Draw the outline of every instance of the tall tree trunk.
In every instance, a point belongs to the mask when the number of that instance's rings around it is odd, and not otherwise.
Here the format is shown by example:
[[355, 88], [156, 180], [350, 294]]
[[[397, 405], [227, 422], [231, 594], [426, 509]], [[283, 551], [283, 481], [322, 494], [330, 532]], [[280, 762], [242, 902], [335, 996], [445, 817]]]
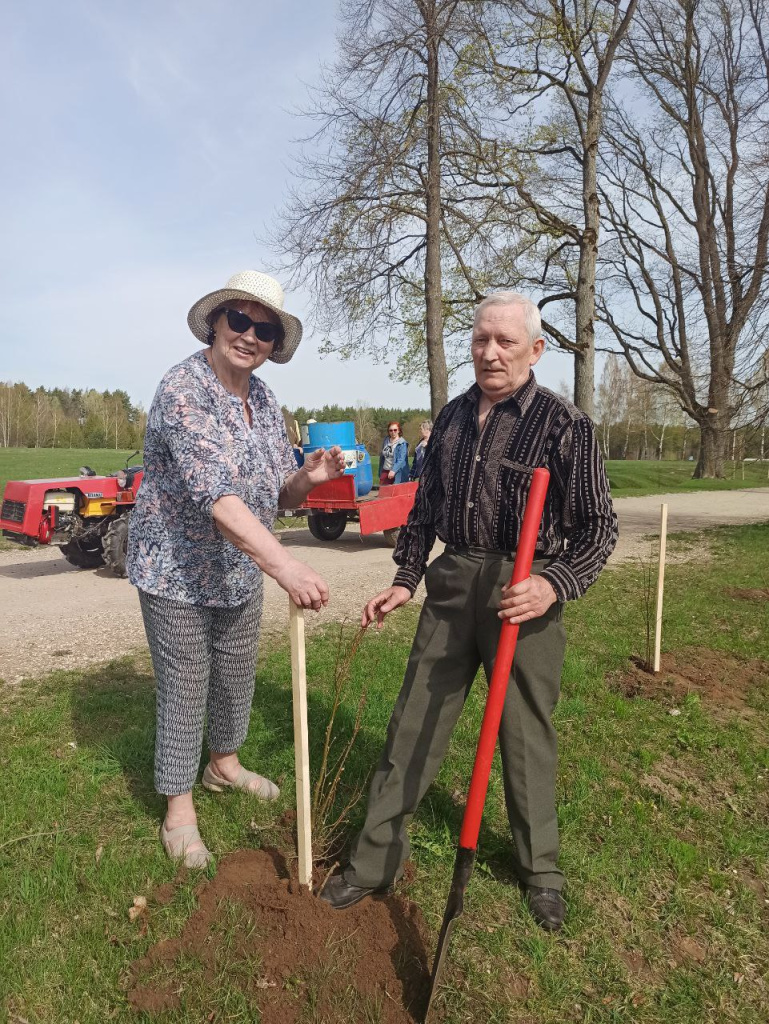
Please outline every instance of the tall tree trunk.
[[427, 359], [431, 401], [431, 415], [434, 420], [448, 400], [448, 375], [443, 340], [441, 263], [440, 255], [441, 223], [440, 107], [439, 98], [439, 40], [435, 0], [431, 0], [424, 9], [427, 34], [427, 164], [425, 284]]
[[700, 455], [694, 474], [694, 479], [713, 478], [723, 478], [730, 421], [728, 386], [729, 374], [712, 368], [706, 417], [700, 422], [701, 438]]
[[580, 240], [578, 278], [576, 287], [575, 314], [576, 339], [574, 397], [575, 405], [592, 418], [594, 414], [595, 359], [595, 286], [599, 236], [600, 214], [597, 187], [597, 158], [602, 116], [601, 95], [592, 89], [588, 101], [584, 160], [583, 165], [583, 198], [584, 228]]
[[728, 424], [726, 429], [719, 425], [718, 416], [709, 416], [705, 422], [700, 424], [701, 441], [699, 458], [693, 475], [694, 479], [719, 478], [724, 478], [724, 442], [727, 435]]
[[643, 439], [642, 460], [645, 461], [648, 459], [648, 413], [644, 410], [643, 419]]
[[625, 437], [622, 454], [622, 459], [627, 461], [627, 457], [629, 448], [629, 443], [631, 428], [631, 422], [630, 413], [628, 412], [626, 428]]

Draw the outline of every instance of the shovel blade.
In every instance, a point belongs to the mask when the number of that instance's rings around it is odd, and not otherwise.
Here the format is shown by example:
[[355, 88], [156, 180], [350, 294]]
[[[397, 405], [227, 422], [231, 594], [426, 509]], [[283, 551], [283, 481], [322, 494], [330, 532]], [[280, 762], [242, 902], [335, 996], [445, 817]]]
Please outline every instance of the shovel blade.
[[427, 1005], [424, 1022], [428, 1024], [434, 999], [456, 921], [462, 915], [464, 904], [464, 895], [472, 873], [477, 851], [459, 846], [457, 852], [450, 891], [446, 906], [433, 964]]

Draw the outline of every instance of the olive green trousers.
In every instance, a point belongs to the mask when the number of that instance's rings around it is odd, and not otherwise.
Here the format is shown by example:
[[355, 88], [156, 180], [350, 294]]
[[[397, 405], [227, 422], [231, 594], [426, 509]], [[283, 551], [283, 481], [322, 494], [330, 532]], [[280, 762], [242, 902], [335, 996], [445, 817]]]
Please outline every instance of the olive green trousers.
[[[425, 580], [427, 592], [402, 687], [388, 727], [386, 743], [371, 785], [365, 825], [354, 843], [344, 877], [350, 884], [377, 888], [399, 877], [410, 851], [407, 826], [439, 770], [453, 731], [480, 664], [490, 680], [501, 626], [498, 612], [502, 587], [511, 580], [513, 556], [476, 551], [458, 552], [449, 548], [428, 566]], [[557, 738], [550, 718], [558, 700], [565, 647], [562, 607], [557, 601], [542, 617], [521, 624], [499, 735], [507, 811], [516, 851], [511, 863], [523, 883], [562, 889], [563, 875], [557, 866], [558, 836], [555, 797]], [[541, 572], [549, 563], [535, 560], [532, 573]]]

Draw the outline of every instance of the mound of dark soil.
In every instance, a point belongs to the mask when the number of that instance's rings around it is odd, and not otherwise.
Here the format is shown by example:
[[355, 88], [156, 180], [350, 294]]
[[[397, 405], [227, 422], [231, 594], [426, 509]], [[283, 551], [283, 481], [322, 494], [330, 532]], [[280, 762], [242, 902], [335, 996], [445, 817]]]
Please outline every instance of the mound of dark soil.
[[690, 694], [697, 694], [702, 701], [714, 707], [730, 709], [749, 714], [753, 710], [746, 705], [747, 694], [759, 689], [765, 692], [769, 689], [769, 664], [759, 659], [742, 660], [724, 652], [703, 648], [689, 648], [662, 655], [659, 674], [651, 673], [639, 660], [633, 662], [626, 671], [613, 679], [613, 687], [625, 696], [662, 700], [668, 703], [677, 703]]
[[[241, 850], [221, 858], [215, 878], [198, 887], [199, 907], [188, 920], [179, 938], [161, 941], [131, 967], [127, 997], [134, 1008], [151, 1014], [181, 1008], [187, 997], [181, 965], [199, 962], [204, 989], [226, 975], [227, 983], [241, 992], [259, 1010], [263, 1024], [295, 1024], [311, 1004], [312, 1019], [349, 1024], [368, 1018], [366, 1008], [377, 1007], [376, 1019], [388, 1024], [412, 1024], [423, 1013], [429, 979], [425, 941], [426, 931], [419, 909], [399, 895], [369, 899], [346, 911], [336, 911], [298, 885], [295, 874], [289, 872], [283, 855], [277, 850]], [[195, 1009], [201, 1000], [198, 980]], [[164, 891], [156, 902], [166, 902]], [[219, 1020], [213, 1012], [207, 1019]], [[215, 1007], [200, 1006], [201, 1012]]]
[[759, 588], [755, 589], [747, 588], [727, 588], [725, 592], [728, 596], [741, 600], [752, 602], [760, 602], [769, 601], [769, 588]]

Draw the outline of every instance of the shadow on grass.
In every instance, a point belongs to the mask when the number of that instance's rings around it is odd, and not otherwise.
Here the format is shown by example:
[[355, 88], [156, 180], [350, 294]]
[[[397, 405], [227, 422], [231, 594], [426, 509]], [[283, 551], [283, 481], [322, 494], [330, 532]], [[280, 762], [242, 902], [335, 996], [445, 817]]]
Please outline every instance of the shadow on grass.
[[[100, 759], [123, 775], [132, 798], [160, 821], [165, 811], [164, 798], [155, 792], [153, 781], [155, 716], [154, 676], [147, 658], [125, 658], [78, 674], [72, 689], [72, 723], [78, 746], [95, 751]], [[293, 778], [294, 747], [292, 701], [289, 671], [269, 660], [259, 671], [251, 727], [242, 751], [244, 763], [254, 763], [273, 777]], [[353, 790], [363, 787], [380, 757], [385, 738], [385, 730], [363, 724], [358, 733], [339, 791], [335, 813], [339, 812]], [[505, 831], [504, 835], [483, 823], [479, 841], [479, 855], [500, 882], [515, 885], [518, 881], [514, 865], [512, 837]], [[445, 823], [451, 836], [458, 838], [464, 809], [446, 787], [434, 782], [422, 804], [441, 832]], [[310, 758], [314, 776], [320, 763], [326, 727], [332, 710], [333, 695], [315, 688], [308, 695], [308, 714], [310, 726]], [[340, 847], [340, 862], [345, 863], [351, 842], [364, 822], [368, 791], [366, 784], [359, 802], [351, 809]], [[354, 730], [356, 706], [353, 701], [338, 708], [334, 725], [338, 748], [343, 747]], [[204, 739], [200, 768], [209, 758]], [[293, 788], [284, 781], [287, 793]]]
[[[122, 774], [132, 798], [159, 820], [163, 813], [164, 799], [153, 791], [153, 760], [155, 713], [154, 679], [146, 659], [125, 659], [81, 673], [76, 678], [71, 691], [72, 719], [77, 746], [94, 754], [94, 761], [106, 766], [107, 774]], [[247, 742], [249, 760], [257, 752], [265, 770], [293, 768], [293, 723], [290, 681], [280, 666], [268, 660], [257, 683], [257, 699]], [[383, 900], [399, 941], [391, 954], [393, 969], [403, 987], [404, 1004], [419, 1016], [424, 1008], [429, 980], [428, 956], [421, 918], [407, 902], [408, 895]], [[384, 737], [375, 726], [359, 730], [348, 768], [353, 788], [366, 778], [380, 751]], [[326, 725], [331, 712], [333, 696], [317, 689], [308, 696], [311, 730], [311, 763], [317, 768], [321, 758]], [[354, 729], [356, 704], [353, 700], [338, 709], [335, 724], [340, 746], [344, 745]], [[269, 850], [279, 878], [289, 878], [293, 853], [284, 831], [279, 828], [282, 850]], [[365, 810], [365, 796], [352, 814], [358, 828]], [[293, 787], [285, 786], [289, 804], [293, 802]]]
[[153, 816], [160, 818], [164, 810], [162, 798], [154, 791], [153, 780], [155, 709], [154, 679], [148, 662], [143, 659], [123, 658], [77, 674], [71, 691], [72, 724], [78, 746], [94, 751], [99, 759], [123, 774], [133, 799], [144, 805]]
[[[72, 723], [77, 746], [95, 751], [98, 757], [122, 773], [132, 796], [154, 816], [162, 817], [165, 801], [154, 789], [155, 686], [149, 660], [125, 658], [77, 674], [71, 693]], [[250, 730], [242, 750], [244, 763], [257, 763], [260, 769], [274, 777], [294, 774], [294, 746], [291, 678], [260, 668]], [[362, 784], [379, 755], [384, 737], [377, 730], [361, 727], [346, 769], [343, 788], [348, 791]], [[311, 763], [316, 769], [319, 764], [333, 697], [316, 689], [308, 694]], [[339, 746], [343, 746], [353, 731], [356, 707], [343, 705], [337, 710], [335, 728]], [[208, 750], [204, 739], [200, 769], [208, 760]]]

